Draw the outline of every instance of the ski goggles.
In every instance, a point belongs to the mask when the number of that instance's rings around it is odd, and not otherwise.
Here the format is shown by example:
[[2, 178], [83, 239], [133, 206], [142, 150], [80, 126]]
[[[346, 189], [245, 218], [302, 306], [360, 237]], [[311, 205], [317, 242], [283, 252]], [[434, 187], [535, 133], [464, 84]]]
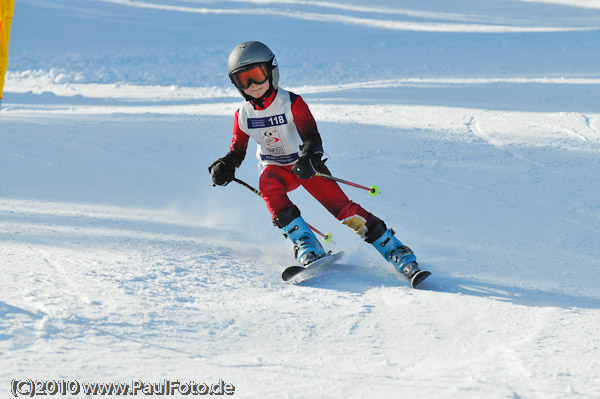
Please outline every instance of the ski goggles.
[[260, 64], [256, 65], [251, 65], [247, 67], [241, 69], [234, 72], [230, 75], [231, 80], [234, 84], [239, 90], [245, 90], [249, 88], [252, 83], [261, 84], [265, 82], [269, 79], [270, 75], [270, 71], [266, 64]]

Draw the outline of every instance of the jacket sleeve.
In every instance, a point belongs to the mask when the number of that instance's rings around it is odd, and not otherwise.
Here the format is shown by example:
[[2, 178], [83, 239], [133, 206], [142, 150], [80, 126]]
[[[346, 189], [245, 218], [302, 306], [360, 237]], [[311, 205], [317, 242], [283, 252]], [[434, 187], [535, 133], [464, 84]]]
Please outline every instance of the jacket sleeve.
[[240, 166], [245, 157], [247, 150], [249, 140], [249, 136], [245, 132], [240, 129], [238, 121], [239, 115], [239, 109], [235, 114], [234, 118], [233, 129], [233, 136], [231, 144], [229, 151], [226, 156], [228, 158], [231, 160], [236, 168]]
[[297, 129], [303, 142], [302, 153], [323, 153], [322, 140], [315, 120], [307, 104], [300, 96], [291, 93], [292, 108], [292, 112]]

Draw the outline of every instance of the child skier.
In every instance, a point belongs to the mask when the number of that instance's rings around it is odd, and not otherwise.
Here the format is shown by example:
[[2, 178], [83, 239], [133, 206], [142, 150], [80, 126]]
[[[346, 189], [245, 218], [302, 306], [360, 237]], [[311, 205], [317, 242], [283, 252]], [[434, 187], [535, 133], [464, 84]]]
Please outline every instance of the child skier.
[[420, 270], [412, 250], [394, 237], [394, 231], [387, 228], [384, 222], [348, 198], [335, 181], [314, 175], [317, 171], [330, 174], [322, 159], [323, 154], [322, 141], [314, 118], [302, 97], [278, 87], [279, 71], [275, 56], [265, 44], [250, 40], [235, 47], [228, 57], [228, 73], [232, 82], [246, 101], [241, 106], [234, 117], [232, 142], [228, 154], [210, 164], [209, 170], [214, 184], [224, 186], [233, 181], [235, 171], [241, 164], [245, 157], [250, 136], [257, 142], [257, 155], [260, 170], [259, 189], [272, 217], [273, 224], [283, 230], [285, 236], [293, 241], [296, 260], [304, 266], [327, 254], [301, 215], [300, 211], [289, 199], [287, 193], [302, 186], [336, 218], [359, 234], [366, 242], [370, 243], [409, 280]]

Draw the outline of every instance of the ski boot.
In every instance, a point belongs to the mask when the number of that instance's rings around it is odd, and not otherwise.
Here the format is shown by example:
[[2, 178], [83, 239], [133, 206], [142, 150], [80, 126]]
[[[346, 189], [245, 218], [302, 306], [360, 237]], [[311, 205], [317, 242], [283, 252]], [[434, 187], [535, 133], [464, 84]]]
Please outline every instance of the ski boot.
[[284, 236], [290, 238], [294, 244], [295, 257], [302, 266], [305, 266], [327, 254], [312, 231], [300, 215], [288, 224], [282, 228], [284, 232]]
[[386, 228], [382, 235], [371, 244], [401, 273], [410, 281], [412, 286], [415, 287], [423, 280], [431, 274], [420, 269], [416, 261], [416, 257], [411, 249], [394, 236], [395, 232], [391, 229]]

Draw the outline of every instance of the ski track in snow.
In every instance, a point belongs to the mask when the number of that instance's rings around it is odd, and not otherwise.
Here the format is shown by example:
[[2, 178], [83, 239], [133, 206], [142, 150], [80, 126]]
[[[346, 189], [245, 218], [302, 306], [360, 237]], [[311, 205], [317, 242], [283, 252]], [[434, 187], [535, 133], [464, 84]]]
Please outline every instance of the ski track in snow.
[[[569, 142], [568, 147], [597, 152], [600, 147], [600, 134], [591, 121], [600, 120], [600, 114], [562, 113], [533, 113], [454, 108], [437, 106], [423, 107], [392, 105], [388, 106], [348, 104], [340, 105], [318, 104], [311, 107], [319, 119], [325, 121], [370, 124], [406, 129], [447, 129], [449, 133], [472, 134], [497, 147], [505, 147], [513, 144], [543, 146], [565, 146], [561, 141]], [[13, 80], [8, 85], [8, 90], [21, 93], [37, 94], [48, 93], [63, 97], [81, 96], [92, 99], [134, 100], [143, 101], [144, 105], [81, 105], [74, 103], [62, 105], [13, 105], [6, 108], [4, 112], [9, 115], [51, 115], [145, 114], [230, 116], [240, 102], [163, 105], [164, 100], [181, 101], [221, 99], [238, 96], [234, 89], [224, 90], [217, 88], [189, 88], [152, 86], [60, 83], [53, 83], [65, 79], [53, 71], [49, 74], [28, 72], [24, 74], [8, 73]], [[290, 89], [304, 95], [309, 94], [335, 92], [350, 92], [356, 89], [394, 88], [410, 85], [486, 85], [499, 83], [567, 85], [600, 85], [599, 79], [529, 78], [443, 79], [409, 79], [320, 87], [301, 87]], [[496, 131], [485, 133], [481, 124], [490, 124]]]
[[[597, 63], [598, 8], [581, 0], [545, 0], [489, 3], [429, 1], [420, 5], [382, 0], [370, 4], [295, 0], [183, 1], [69, 0], [17, 2], [9, 68], [0, 122], [0, 268], [3, 284], [0, 293], [0, 392], [8, 398], [11, 379], [76, 380], [83, 382], [160, 382], [166, 379], [212, 383], [222, 379], [236, 386], [236, 398], [491, 398], [596, 399], [600, 390], [600, 274], [600, 123]], [[299, 189], [290, 194], [308, 221], [335, 237], [328, 249], [346, 251], [342, 262], [293, 286], [280, 281], [281, 270], [292, 262], [291, 246], [271, 224], [263, 202], [238, 184], [213, 188], [205, 168], [228, 149], [233, 115], [241, 100], [223, 75], [224, 58], [234, 43], [250, 38], [239, 24], [250, 12], [258, 26], [274, 26], [275, 33], [261, 33], [257, 39], [276, 43], [282, 73], [283, 86], [305, 97], [319, 125], [333, 174], [364, 184], [378, 184], [382, 193], [375, 199], [360, 190], [343, 187], [350, 197], [385, 220], [433, 274], [421, 290], [413, 290], [380, 256]], [[257, 176], [251, 147], [237, 176], [256, 186]]]
[[[58, 70], [38, 71], [7, 72], [6, 90], [14, 93], [51, 94], [58, 96], [80, 96], [88, 98], [109, 98], [121, 100], [168, 101], [205, 100], [216, 98], [238, 98], [239, 94], [234, 88], [224, 89], [216, 87], [210, 87], [146, 86], [118, 83], [120, 84], [78, 83], [86, 78], [80, 75]], [[291, 87], [290, 90], [305, 94], [343, 92], [347, 91], [365, 89], [384, 89], [408, 87], [485, 85], [506, 84], [532, 85], [536, 84], [547, 85], [600, 85], [600, 78], [531, 77], [495, 78], [412, 78], [380, 80], [332, 85]]]
[[[261, 7], [260, 10], [254, 9], [231, 9], [203, 8], [165, 4], [160, 4], [130, 0], [95, 0], [108, 3], [112, 3], [130, 7], [197, 14], [217, 14], [246, 15], [258, 12], [263, 15], [320, 22], [345, 24], [383, 29], [406, 31], [471, 33], [477, 33], [558, 32], [599, 30], [599, 27], [557, 27], [535, 26], [518, 26], [477, 24], [420, 22], [398, 21], [333, 14], [306, 12], [295, 10], [285, 10]], [[389, 10], [376, 8], [370, 9], [361, 7], [335, 6], [339, 10], [344, 10], [374, 13], [397, 14], [408, 14], [399, 10]], [[331, 3], [309, 2], [282, 2], [287, 5], [303, 5], [332, 7]], [[429, 18], [432, 14], [421, 14], [412, 15]], [[434, 18], [440, 18], [439, 14]]]

